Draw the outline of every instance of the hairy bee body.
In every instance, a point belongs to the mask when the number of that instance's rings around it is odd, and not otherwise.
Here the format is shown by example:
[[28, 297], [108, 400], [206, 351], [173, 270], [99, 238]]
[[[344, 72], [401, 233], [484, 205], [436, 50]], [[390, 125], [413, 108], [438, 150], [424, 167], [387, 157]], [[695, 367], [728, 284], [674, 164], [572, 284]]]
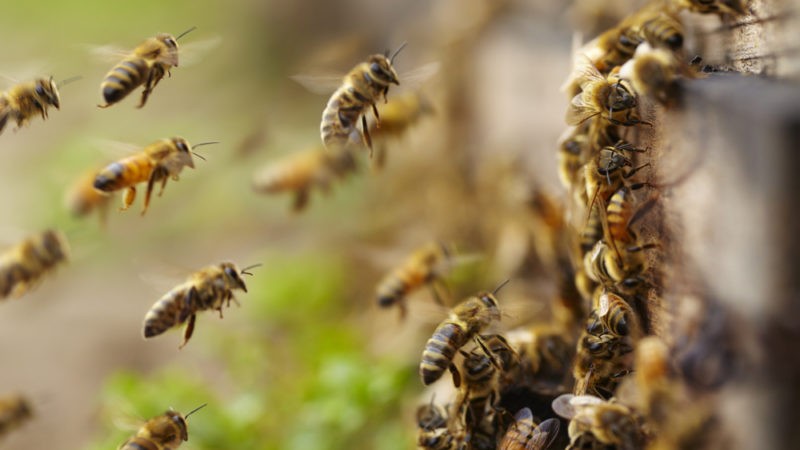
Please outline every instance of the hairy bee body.
[[32, 408], [27, 400], [23, 397], [19, 395], [10, 395], [0, 399], [0, 437], [18, 427], [33, 416]]
[[122, 189], [126, 190], [123, 199], [122, 211], [128, 209], [135, 199], [136, 193], [135, 185], [144, 182], [148, 182], [142, 215], [146, 213], [155, 182], [161, 182], [161, 189], [159, 195], [163, 192], [167, 182], [170, 178], [177, 181], [180, 173], [184, 167], [194, 168], [191, 152], [191, 147], [187, 141], [180, 137], [173, 137], [157, 141], [145, 147], [142, 151], [110, 164], [97, 173], [93, 184], [94, 188], [104, 192], [111, 192]]
[[[570, 421], [568, 432], [570, 437], [573, 442], [587, 433], [591, 433], [601, 444], [614, 445], [621, 450], [633, 450], [643, 448], [645, 442], [641, 427], [641, 419], [633, 410], [622, 404], [603, 400], [593, 396], [574, 396], [566, 394], [554, 400], [554, 410], [560, 414], [566, 413]], [[556, 406], [556, 402], [566, 403], [570, 406], [560, 407]], [[564, 397], [570, 399], [565, 401]]]
[[94, 181], [99, 171], [95, 169], [85, 172], [85, 173], [79, 177], [65, 196], [65, 203], [67, 208], [74, 217], [83, 217], [89, 214], [94, 210], [98, 211], [101, 223], [105, 223], [109, 204], [111, 200], [111, 196], [106, 192], [100, 191], [94, 187]]
[[[379, 306], [386, 308], [397, 304], [403, 317], [406, 311], [405, 299], [409, 294], [419, 289], [424, 285], [438, 282], [441, 275], [442, 266], [450, 256], [450, 250], [443, 243], [432, 242], [414, 252], [398, 267], [386, 275], [379, 283], [376, 289], [376, 298]], [[437, 296], [435, 288], [432, 284], [434, 296]]]
[[173, 410], [168, 410], [162, 415], [150, 419], [137, 431], [136, 435], [128, 439], [120, 446], [118, 450], [177, 450], [183, 442], [188, 440], [188, 427], [185, 417]]
[[45, 120], [48, 116], [47, 112], [50, 105], [60, 110], [60, 95], [55, 81], [51, 78], [39, 78], [32, 81], [21, 83], [0, 94], [0, 134], [10, 119], [16, 122], [17, 130], [28, 123], [34, 115], [39, 114]]
[[148, 338], [161, 334], [171, 328], [179, 326], [188, 321], [181, 347], [185, 346], [193, 333], [196, 313], [205, 310], [217, 310], [222, 318], [222, 306], [229, 306], [231, 300], [235, 300], [232, 290], [239, 289], [247, 292], [244, 282], [239, 275], [239, 271], [233, 263], [226, 262], [216, 265], [208, 266], [191, 275], [188, 280], [170, 291], [157, 301], [153, 305], [146, 315], [143, 324], [143, 337]]
[[534, 421], [533, 413], [528, 407], [523, 408], [514, 415], [514, 421], [509, 427], [502, 439], [498, 448], [500, 450], [545, 450], [549, 448], [557, 436], [560, 427], [558, 419], [548, 419], [537, 425]]
[[29, 237], [0, 256], [0, 300], [9, 296], [18, 297], [25, 293], [33, 286], [47, 273], [51, 271], [57, 266], [66, 262], [69, 252], [69, 248], [66, 238], [61, 232], [54, 230], [48, 230]]
[[[385, 98], [391, 84], [399, 84], [398, 78], [391, 61], [386, 55], [375, 54], [369, 57], [367, 61], [359, 64], [350, 71], [344, 78], [342, 84], [331, 96], [323, 112], [320, 127], [322, 141], [326, 148], [348, 147], [354, 144], [359, 145], [364, 141], [371, 148], [369, 131], [366, 127], [366, 120], [363, 115], [370, 106], [377, 116], [376, 104], [381, 98]], [[363, 134], [356, 128], [361, 117]]]
[[494, 321], [499, 320], [500, 314], [496, 299], [491, 293], [483, 292], [475, 296], [471, 297], [454, 307], [451, 312], [449, 317], [437, 326], [432, 336], [427, 342], [423, 352], [420, 367], [421, 378], [424, 384], [428, 385], [439, 379], [444, 372], [451, 366], [455, 353], [469, 341]]
[[321, 147], [290, 155], [284, 159], [268, 165], [254, 176], [253, 189], [258, 192], [269, 193], [277, 193], [287, 191], [294, 191], [295, 196], [292, 209], [297, 212], [302, 211], [307, 205], [312, 187], [317, 187], [324, 193], [329, 193], [331, 184], [336, 180], [343, 178], [357, 169], [356, 157], [350, 149], [342, 148], [328, 151]]
[[147, 39], [134, 49], [132, 53], [111, 69], [106, 75], [101, 85], [101, 92], [106, 104], [98, 106], [105, 108], [120, 101], [141, 85], [145, 85], [138, 108], [143, 107], [152, 91], [157, 84], [170, 69], [178, 66], [178, 47], [176, 39], [170, 34], [161, 33], [153, 37]]
[[613, 125], [630, 126], [649, 123], [641, 120], [638, 114], [638, 96], [630, 82], [613, 74], [606, 76], [602, 75], [589, 59], [581, 62], [579, 73], [580, 87], [581, 91], [571, 99], [571, 103], [567, 111], [566, 122], [570, 125], [578, 125], [597, 116]]

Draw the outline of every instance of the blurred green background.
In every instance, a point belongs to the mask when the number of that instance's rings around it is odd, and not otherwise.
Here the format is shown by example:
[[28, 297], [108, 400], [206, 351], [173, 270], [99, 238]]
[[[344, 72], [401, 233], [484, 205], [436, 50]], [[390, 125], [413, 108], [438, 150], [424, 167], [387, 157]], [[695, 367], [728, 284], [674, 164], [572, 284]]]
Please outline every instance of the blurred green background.
[[[410, 251], [432, 239], [444, 239], [485, 258], [449, 280], [455, 296], [464, 296], [512, 276], [516, 261], [502, 251], [515, 243], [515, 181], [533, 176], [541, 187], [556, 186], [555, 142], [562, 129], [565, 100], [557, 88], [569, 67], [570, 28], [567, 5], [541, 1], [245, 1], [9, 2], [0, 16], [2, 89], [33, 76], [83, 77], [61, 89], [62, 108], [14, 133], [10, 125], [0, 136], [0, 241], [3, 247], [48, 226], [62, 229], [71, 241], [73, 261], [24, 298], [0, 303], [0, 393], [21, 391], [34, 401], [37, 418], [0, 441], [0, 449], [111, 449], [136, 431], [123, 424], [145, 420], [171, 407], [184, 413], [205, 402], [209, 405], [190, 418], [188, 449], [413, 448], [415, 405], [425, 399], [416, 368], [426, 337], [445, 312], [433, 309], [427, 291], [414, 296], [409, 320], [399, 322], [396, 311], [378, 310], [372, 297], [376, 282]], [[309, 210], [298, 216], [289, 213], [290, 196], [260, 197], [249, 188], [255, 168], [319, 142], [319, 119], [327, 98], [309, 93], [288, 78], [295, 73], [344, 73], [368, 55], [409, 42], [395, 63], [400, 74], [436, 60], [443, 69], [419, 87], [433, 100], [436, 114], [390, 145], [388, 166], [378, 174], [362, 154], [360, 174], [334, 186], [330, 197], [313, 192]], [[221, 141], [198, 151], [206, 157], [152, 201], [146, 217], [140, 217], [141, 197], [128, 212], [118, 212], [116, 196], [105, 229], [93, 217], [74, 219], [64, 207], [64, 191], [85, 171], [122, 156], [115, 141], [141, 146], [175, 134], [192, 142]], [[219, 320], [215, 313], [200, 314], [192, 342], [180, 352], [178, 330], [144, 342], [140, 322], [153, 302], [195, 269], [227, 259], [241, 266], [263, 263], [247, 281], [249, 292]], [[108, 109], [98, 109], [100, 81], [115, 62], [94, 57], [97, 47], [112, 45], [126, 50], [158, 32], [180, 33], [193, 25], [198, 29], [181, 40], [182, 65], [159, 83], [143, 110], [136, 109], [140, 90]], [[506, 297], [531, 295], [521, 283], [504, 292]]]

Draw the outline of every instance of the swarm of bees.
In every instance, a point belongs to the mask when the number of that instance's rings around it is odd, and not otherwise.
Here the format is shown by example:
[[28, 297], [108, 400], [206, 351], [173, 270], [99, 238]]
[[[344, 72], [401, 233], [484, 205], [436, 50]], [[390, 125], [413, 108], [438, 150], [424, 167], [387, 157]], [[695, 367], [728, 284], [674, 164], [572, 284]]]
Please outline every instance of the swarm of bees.
[[[700, 77], [687, 60], [680, 12], [741, 16], [749, 12], [746, 2], [735, 0], [655, 0], [575, 51], [574, 68], [563, 86], [570, 100], [565, 121], [569, 127], [557, 146], [559, 180], [568, 193], [565, 207], [539, 195], [531, 200], [540, 258], [551, 271], [560, 271], [559, 292], [549, 319], [498, 332], [504, 311], [496, 297], [505, 282], [491, 292], [479, 292], [454, 305], [443, 299], [444, 281], [454, 248], [436, 241], [419, 248], [377, 282], [375, 301], [382, 308], [396, 308], [405, 319], [407, 296], [428, 286], [438, 304], [452, 306], [424, 344], [418, 369], [422, 385], [451, 384], [451, 398], [422, 404], [416, 412], [418, 449], [545, 450], [559, 446], [569, 449], [608, 449], [673, 448], [694, 438], [711, 419], [709, 410], [680, 418], [679, 409], [691, 402], [671, 364], [667, 345], [651, 333], [646, 302], [660, 297], [658, 254], [662, 249], [657, 237], [643, 233], [643, 222], [659, 222], [657, 184], [646, 177], [650, 163], [643, 161], [649, 149], [638, 147], [630, 131], [657, 125], [639, 109], [644, 101], [671, 107], [679, 79]], [[372, 55], [349, 71], [323, 109], [320, 127], [321, 144], [270, 164], [254, 175], [252, 188], [261, 193], [291, 192], [294, 212], [304, 211], [314, 188], [328, 194], [333, 184], [357, 171], [357, 149], [378, 147], [377, 167], [384, 165], [386, 140], [404, 134], [434, 108], [420, 91], [387, 100], [389, 88], [402, 82], [392, 64], [405, 44], [392, 53]], [[81, 176], [66, 198], [67, 207], [78, 217], [97, 209], [103, 223], [112, 193], [123, 189], [121, 210], [127, 210], [135, 201], [137, 184], [147, 183], [141, 215], [146, 214], [156, 182], [162, 194], [169, 179], [177, 181], [184, 167], [194, 168], [193, 149], [216, 142], [191, 145], [182, 136], [157, 140], [131, 155]], [[229, 307], [236, 290], [248, 291], [242, 275], [253, 275], [228, 261], [202, 268], [158, 299], [144, 316], [142, 335], [148, 339], [184, 325], [182, 349], [192, 337], [198, 312]], [[143, 108], [156, 85], [178, 65], [178, 41], [193, 28], [175, 37], [164, 32], [143, 42], [106, 74], [100, 88], [107, 108], [144, 86], [138, 108]], [[26, 239], [0, 256], [0, 299], [24, 294], [53, 269], [67, 261], [69, 248], [63, 232], [49, 230]], [[46, 120], [48, 107], [61, 108], [58, 86], [50, 77], [14, 86], [0, 96], [0, 133], [10, 118], [20, 128], [38, 114]], [[176, 450], [188, 437], [187, 418], [203, 405], [183, 416], [172, 409], [147, 421], [119, 450]], [[0, 435], [32, 415], [28, 401], [17, 397], [0, 400]], [[679, 430], [665, 438], [667, 426]]]

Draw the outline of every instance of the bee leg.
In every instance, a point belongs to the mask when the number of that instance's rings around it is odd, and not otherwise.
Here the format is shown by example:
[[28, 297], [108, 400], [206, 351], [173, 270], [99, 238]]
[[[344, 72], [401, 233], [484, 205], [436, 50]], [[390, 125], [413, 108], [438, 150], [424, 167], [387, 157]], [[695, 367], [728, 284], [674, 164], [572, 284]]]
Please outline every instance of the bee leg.
[[196, 318], [196, 314], [192, 314], [189, 318], [187, 326], [184, 332], [183, 340], [181, 344], [179, 345], [179, 349], [181, 349], [187, 344], [193, 333]]
[[370, 150], [370, 158], [372, 157], [373, 151], [372, 142], [370, 134], [367, 126], [366, 117], [365, 115], [362, 115], [362, 122], [363, 136], [366, 143], [366, 144]]
[[158, 191], [158, 196], [161, 197], [162, 195], [168, 180], [170, 178], [165, 176], [162, 180], [162, 181], [159, 192]]
[[145, 84], [140, 103], [136, 108], [142, 108], [145, 104], [149, 96], [154, 88], [163, 77], [164, 73], [162, 69], [157, 65], [154, 65], [150, 73]]
[[398, 301], [399, 318], [402, 323], [405, 319], [407, 315], [407, 307], [404, 301], [400, 301], [399, 303]]
[[4, 111], [0, 116], [0, 133], [2, 132], [8, 120], [9, 115], [8, 113]]
[[141, 215], [144, 216], [148, 208], [153, 188], [155, 182], [162, 178], [167, 178], [165, 171], [161, 166], [156, 166], [153, 170], [148, 180], [147, 189], [145, 193], [144, 206]]
[[387, 153], [385, 144], [381, 143], [377, 147], [375, 153], [376, 155], [373, 164], [373, 168], [376, 172], [380, 170], [385, 166], [386, 156]]
[[129, 186], [125, 191], [123, 195], [123, 207], [120, 208], [120, 211], [124, 211], [128, 209], [133, 203], [136, 197], [136, 188], [133, 186]]
[[298, 213], [304, 210], [308, 203], [309, 197], [309, 189], [301, 189], [297, 191], [296, 190], [294, 200], [292, 206], [292, 212]]
[[376, 119], [376, 128], [380, 128], [380, 119], [378, 111], [375, 103], [372, 103], [372, 108], [374, 115]]
[[454, 387], [458, 388], [461, 384], [461, 377], [460, 373], [454, 363], [451, 362], [448, 367], [448, 369], [451, 373]]

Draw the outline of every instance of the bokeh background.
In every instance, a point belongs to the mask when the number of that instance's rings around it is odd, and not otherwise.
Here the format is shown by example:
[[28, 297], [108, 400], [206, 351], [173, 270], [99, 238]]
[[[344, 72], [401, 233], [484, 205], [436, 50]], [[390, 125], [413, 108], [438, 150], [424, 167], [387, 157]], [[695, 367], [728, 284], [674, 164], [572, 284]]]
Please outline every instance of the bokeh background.
[[[24, 392], [35, 404], [36, 418], [0, 441], [0, 449], [114, 449], [134, 431], [124, 424], [158, 415], [170, 406], [183, 413], [205, 402], [208, 406], [190, 418], [188, 449], [413, 448], [413, 409], [423, 398], [416, 365], [427, 335], [443, 316], [425, 291], [411, 298], [411, 316], [401, 323], [395, 310], [380, 310], [373, 301], [375, 283], [411, 250], [435, 238], [481, 256], [447, 279], [454, 296], [464, 296], [512, 276], [524, 256], [526, 233], [515, 215], [530, 184], [557, 192], [555, 147], [567, 102], [557, 88], [569, 69], [573, 27], [592, 31], [606, 26], [632, 2], [617, 2], [597, 12], [579, 2], [453, 0], [417, 1], [160, 1], [116, 2], [85, 0], [74, 2], [7, 2], [0, 17], [2, 88], [32, 76], [83, 77], [61, 89], [62, 108], [14, 133], [10, 125], [0, 137], [0, 242], [7, 247], [28, 234], [54, 226], [66, 232], [72, 246], [72, 261], [23, 298], [0, 303], [0, 392]], [[327, 98], [310, 93], [289, 78], [295, 74], [344, 73], [369, 55], [404, 43], [408, 45], [395, 62], [400, 74], [433, 61], [442, 64], [439, 72], [416, 87], [431, 99], [435, 111], [390, 145], [386, 168], [372, 171], [367, 155], [360, 155], [360, 173], [336, 185], [328, 197], [313, 193], [309, 209], [292, 215], [289, 196], [261, 196], [250, 189], [256, 168], [319, 143], [319, 119]], [[139, 217], [142, 196], [128, 212], [117, 212], [117, 196], [104, 229], [95, 217], [74, 219], [64, 207], [64, 192], [85, 171], [122, 156], [115, 141], [141, 145], [176, 134], [196, 142], [221, 141], [198, 150], [205, 158], [153, 200], [146, 217]], [[141, 320], [154, 301], [198, 267], [226, 260], [242, 265], [263, 263], [247, 281], [249, 289], [221, 320], [213, 313], [200, 314], [192, 342], [179, 352], [179, 330], [145, 341], [141, 336]], [[180, 33], [193, 25], [198, 28], [182, 40], [182, 64], [158, 85], [145, 108], [135, 109], [140, 91], [108, 109], [98, 109], [100, 81], [115, 62], [97, 58], [97, 47], [131, 48], [158, 32]], [[535, 299], [541, 284], [511, 283], [503, 296]]]

